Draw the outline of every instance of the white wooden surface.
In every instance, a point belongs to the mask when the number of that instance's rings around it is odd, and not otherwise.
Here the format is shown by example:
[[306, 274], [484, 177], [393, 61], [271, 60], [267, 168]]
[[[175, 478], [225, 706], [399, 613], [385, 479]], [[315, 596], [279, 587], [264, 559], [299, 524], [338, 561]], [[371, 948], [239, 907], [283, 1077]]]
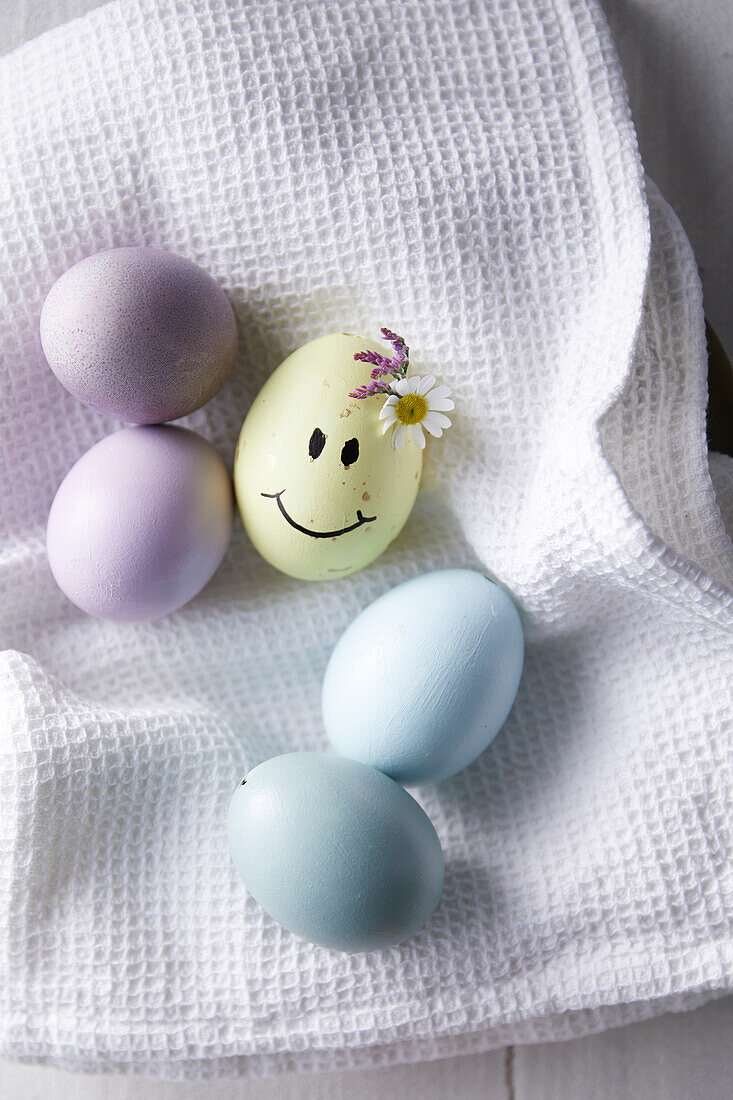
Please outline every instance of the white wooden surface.
[[[0, 1099], [5, 1100], [229, 1100], [393, 1100], [627, 1100], [731, 1100], [733, 1096], [733, 997], [691, 1013], [667, 1017], [573, 1042], [507, 1050], [427, 1064], [305, 1077], [282, 1077], [267, 1081], [227, 1081], [194, 1085], [161, 1083], [137, 1078], [79, 1077], [43, 1067], [20, 1066], [0, 1061]], [[695, 248], [703, 278], [707, 311], [729, 351], [733, 344], [733, 0], [602, 0], [624, 65], [645, 167], [680, 215]], [[98, 5], [99, 0], [0, 0], [0, 53]]]
[[733, 997], [694, 1012], [671, 1016], [581, 1040], [523, 1049], [516, 1052], [512, 1100], [628, 1100], [732, 1100], [733, 1089]]

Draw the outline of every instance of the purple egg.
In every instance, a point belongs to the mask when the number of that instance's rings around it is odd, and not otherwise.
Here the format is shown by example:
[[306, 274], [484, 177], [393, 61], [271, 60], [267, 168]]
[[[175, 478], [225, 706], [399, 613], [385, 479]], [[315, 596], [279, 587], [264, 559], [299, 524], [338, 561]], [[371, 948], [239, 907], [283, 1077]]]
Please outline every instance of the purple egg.
[[47, 529], [47, 551], [52, 574], [65, 595], [83, 611], [100, 618], [121, 621], [136, 621], [160, 617], [182, 606], [208, 582], [223, 558], [232, 532], [233, 493], [227, 468], [211, 444], [190, 430], [171, 426], [143, 426], [122, 429], [98, 442], [75, 463], [60, 485], [50, 511]]
[[40, 320], [41, 341], [47, 361], [62, 385], [80, 401], [106, 414], [136, 424], [159, 423], [187, 415], [207, 402], [219, 391], [230, 371], [235, 357], [237, 333], [233, 311], [226, 296], [209, 274], [191, 261], [167, 251], [139, 246], [101, 251], [76, 263], [54, 283], [45, 301]]

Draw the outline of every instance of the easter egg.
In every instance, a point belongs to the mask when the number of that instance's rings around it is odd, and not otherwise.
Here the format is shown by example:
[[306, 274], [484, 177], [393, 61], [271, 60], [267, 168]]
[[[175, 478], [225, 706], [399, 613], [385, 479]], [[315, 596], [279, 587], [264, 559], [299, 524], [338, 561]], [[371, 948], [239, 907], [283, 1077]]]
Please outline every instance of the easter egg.
[[129, 247], [98, 252], [78, 262], [55, 281], [43, 305], [40, 326], [42, 347], [50, 367], [63, 386], [80, 401], [108, 415], [136, 424], [158, 423], [187, 415], [211, 399], [223, 385], [234, 362], [237, 334], [233, 311], [224, 293], [209, 274], [186, 258], [155, 248]]
[[447, 569], [421, 575], [389, 590], [363, 610], [342, 634], [328, 662], [322, 689], [323, 716], [329, 740], [336, 752], [371, 765], [406, 785], [440, 781], [462, 770], [487, 748], [502, 727], [513, 704], [520, 681], [524, 657], [523, 632], [517, 608], [503, 589], [476, 571], [462, 569]]
[[209, 442], [189, 430], [171, 426], [127, 427], [99, 441], [79, 459], [64, 478], [53, 501], [47, 525], [47, 552], [52, 574], [65, 595], [84, 612], [105, 619], [133, 621], [159, 617], [183, 605], [205, 585], [221, 562], [230, 538], [233, 515], [233, 497], [229, 475], [222, 460]]
[[273, 373], [256, 398], [244, 422], [238, 442], [234, 468], [235, 491], [244, 526], [257, 551], [277, 569], [303, 580], [325, 580], [346, 576], [374, 561], [400, 532], [415, 502], [422, 468], [422, 450], [410, 439], [401, 450], [394, 450], [379, 418], [384, 396], [355, 399], [348, 395], [369, 380], [370, 366], [353, 358], [354, 353], [368, 349], [369, 340], [342, 333], [319, 338], [293, 352]]
[[254, 768], [234, 793], [228, 815], [229, 844], [234, 864], [250, 893], [270, 915], [286, 929], [314, 943], [340, 951], [367, 952], [400, 943], [423, 927], [437, 906], [443, 887], [444, 864], [441, 846], [432, 823], [417, 802], [400, 786], [370, 766], [329, 754], [307, 752], [275, 756]]

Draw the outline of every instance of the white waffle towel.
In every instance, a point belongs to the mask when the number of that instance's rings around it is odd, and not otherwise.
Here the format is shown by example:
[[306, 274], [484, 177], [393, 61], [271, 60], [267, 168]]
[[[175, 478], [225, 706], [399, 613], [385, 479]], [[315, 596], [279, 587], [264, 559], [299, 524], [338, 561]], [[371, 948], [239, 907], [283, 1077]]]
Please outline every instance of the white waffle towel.
[[[705, 350], [700, 289], [692, 254], [676, 219], [651, 187], [648, 205], [618, 62], [596, 0], [120, 0], [0, 60], [0, 724], [0, 1047], [7, 1056], [69, 1067], [194, 1077], [428, 1058], [505, 1044], [567, 1037], [698, 1004], [733, 987], [733, 682], [733, 549], [717, 499], [733, 511], [733, 462], [716, 456], [711, 480], [704, 437]], [[182, 611], [154, 623], [124, 626], [85, 618], [54, 587], [44, 552], [44, 524], [55, 489], [77, 456], [116, 426], [68, 396], [45, 365], [38, 338], [39, 309], [54, 278], [97, 249], [134, 243], [170, 248], [205, 266], [223, 286], [237, 310], [241, 348], [233, 377], [215, 401], [186, 421], [212, 439], [228, 462], [247, 406], [271, 370], [294, 348], [325, 332], [396, 330], [411, 344], [413, 364], [449, 383], [456, 400], [455, 426], [432, 447], [422, 493], [408, 526], [386, 555], [361, 574], [322, 585], [282, 577], [254, 553], [238, 522], [231, 548], [212, 583]], [[419, 792], [445, 847], [448, 877], [441, 907], [422, 933], [401, 947], [361, 957], [330, 953], [285, 934], [247, 895], [229, 860], [224, 831], [228, 797], [247, 766], [282, 751], [326, 747], [319, 711], [319, 684], [331, 646], [355, 614], [381, 592], [411, 575], [450, 564], [490, 569], [514, 591], [527, 625], [527, 666], [513, 715], [489, 752], [457, 778]]]

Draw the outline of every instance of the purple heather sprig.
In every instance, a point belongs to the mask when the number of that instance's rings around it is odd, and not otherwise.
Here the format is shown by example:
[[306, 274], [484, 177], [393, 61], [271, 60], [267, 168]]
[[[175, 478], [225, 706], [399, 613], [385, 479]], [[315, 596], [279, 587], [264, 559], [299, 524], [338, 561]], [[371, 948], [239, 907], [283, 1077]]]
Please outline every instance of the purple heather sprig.
[[[387, 375], [391, 375], [396, 378], [405, 378], [409, 367], [409, 350], [403, 338], [386, 328], [381, 328], [381, 332], [385, 339], [392, 344], [395, 350], [393, 356], [389, 358], [371, 349], [354, 354], [354, 359], [372, 364], [371, 379], [377, 380]], [[361, 399], [381, 393], [391, 393], [391, 384], [376, 385], [374, 381], [370, 384], [358, 388], [348, 395], [354, 398]]]
[[386, 381], [375, 380], [358, 388], [350, 393], [349, 396], [357, 399], [361, 399], [379, 394], [388, 394], [392, 392], [392, 384]]
[[[371, 381], [351, 392], [349, 396], [358, 400], [377, 395], [387, 395], [378, 417], [383, 422], [383, 434], [392, 431], [392, 445], [397, 451], [402, 449], [409, 434], [416, 445], [422, 449], [426, 444], [425, 432], [440, 438], [445, 428], [451, 427], [451, 420], [444, 414], [455, 407], [447, 386], [437, 384], [433, 375], [407, 377], [409, 366], [409, 350], [403, 338], [383, 327], [381, 332], [385, 339], [393, 345], [394, 355], [390, 358], [370, 349], [354, 354], [354, 359], [372, 364]], [[386, 375], [393, 376], [389, 381], [384, 380]]]

